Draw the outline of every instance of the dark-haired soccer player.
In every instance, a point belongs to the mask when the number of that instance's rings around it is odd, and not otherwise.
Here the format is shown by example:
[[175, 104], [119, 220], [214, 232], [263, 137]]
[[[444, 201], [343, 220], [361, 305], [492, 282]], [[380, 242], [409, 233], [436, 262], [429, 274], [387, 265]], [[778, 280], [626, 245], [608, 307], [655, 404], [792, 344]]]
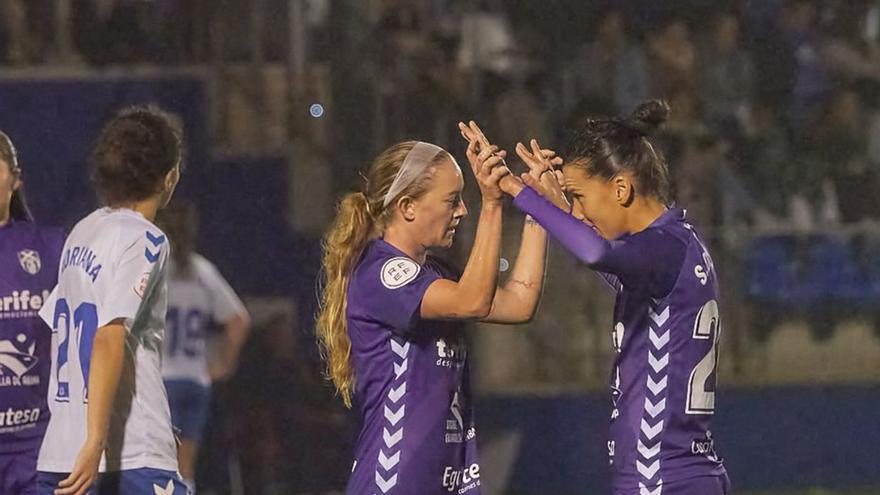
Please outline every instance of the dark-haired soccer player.
[[37, 456], [49, 416], [46, 401], [50, 364], [50, 331], [40, 319], [38, 313], [57, 280], [57, 265], [64, 239], [61, 229], [43, 227], [34, 223], [24, 198], [22, 172], [13, 143], [5, 133], [0, 132], [0, 493], [7, 495], [31, 495], [36, 493], [36, 466]]
[[[574, 206], [572, 213], [559, 182], [534, 180], [529, 174], [522, 178], [531, 187], [508, 189], [518, 207], [532, 216], [559, 242], [608, 281], [617, 292], [612, 337], [617, 356], [611, 379], [612, 417], [608, 448], [613, 471], [614, 495], [725, 495], [731, 491], [726, 471], [716, 452], [710, 424], [715, 408], [716, 370], [720, 329], [718, 275], [706, 245], [694, 227], [685, 220], [685, 211], [671, 207], [669, 175], [666, 162], [650, 141], [650, 133], [665, 120], [670, 108], [660, 100], [643, 103], [630, 118], [588, 120], [572, 139], [560, 179]], [[517, 153], [528, 162], [544, 162], [548, 173], [552, 167], [537, 154], [518, 144]]]
[[158, 210], [168, 203], [179, 180], [182, 138], [171, 117], [156, 108], [132, 108], [122, 111], [105, 126], [93, 151], [93, 179], [104, 206], [78, 222], [65, 243], [59, 267], [58, 283], [39, 315], [52, 327], [52, 366], [48, 396], [51, 417], [38, 459], [39, 494], [46, 495], [124, 495], [140, 493], [155, 495], [184, 495], [187, 489], [180, 478], [168, 404], [160, 370], [161, 352], [166, 310], [166, 263], [170, 245], [163, 232], [153, 223]]

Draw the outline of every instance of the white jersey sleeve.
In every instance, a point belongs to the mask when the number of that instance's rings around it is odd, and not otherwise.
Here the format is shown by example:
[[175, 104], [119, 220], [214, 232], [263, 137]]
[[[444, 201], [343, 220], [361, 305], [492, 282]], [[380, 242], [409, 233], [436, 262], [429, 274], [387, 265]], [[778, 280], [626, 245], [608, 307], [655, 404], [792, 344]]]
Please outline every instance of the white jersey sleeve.
[[213, 263], [201, 258], [199, 271], [203, 282], [211, 296], [211, 316], [214, 321], [218, 323], [223, 324], [236, 315], [243, 315], [247, 314], [245, 307], [241, 300]]
[[117, 244], [118, 261], [112, 273], [111, 290], [104, 295], [103, 303], [99, 311], [99, 327], [121, 318], [125, 320], [126, 329], [131, 329], [144, 300], [154, 292], [162, 268], [166, 262], [169, 248], [165, 235], [156, 230], [140, 230], [133, 239], [129, 236], [120, 236], [121, 246]]

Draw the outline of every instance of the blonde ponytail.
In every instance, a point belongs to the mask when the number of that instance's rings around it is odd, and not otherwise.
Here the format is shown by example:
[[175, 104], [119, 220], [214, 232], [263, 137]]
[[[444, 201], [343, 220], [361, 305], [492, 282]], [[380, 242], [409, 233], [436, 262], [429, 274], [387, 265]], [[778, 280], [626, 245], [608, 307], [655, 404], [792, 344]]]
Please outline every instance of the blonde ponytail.
[[346, 295], [351, 275], [355, 264], [359, 259], [373, 229], [366, 198], [362, 192], [347, 194], [338, 206], [336, 219], [324, 238], [323, 245], [323, 264], [326, 280], [317, 321], [317, 331], [318, 341], [327, 366], [326, 374], [333, 382], [345, 405], [350, 408], [354, 387], [354, 374], [350, 360], [351, 354], [351, 342], [348, 334], [346, 314], [347, 300]]

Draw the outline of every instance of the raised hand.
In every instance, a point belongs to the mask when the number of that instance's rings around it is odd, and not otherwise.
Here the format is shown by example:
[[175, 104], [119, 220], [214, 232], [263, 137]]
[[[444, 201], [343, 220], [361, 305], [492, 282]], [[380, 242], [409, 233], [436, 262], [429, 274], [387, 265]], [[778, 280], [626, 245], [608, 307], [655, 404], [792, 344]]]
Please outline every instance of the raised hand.
[[503, 190], [508, 189], [502, 185], [509, 186], [511, 178], [518, 183], [512, 176], [504, 160], [506, 156], [506, 151], [500, 150], [498, 146], [491, 145], [479, 127], [474, 121], [470, 121], [466, 126], [463, 122], [459, 122], [459, 128], [462, 135], [468, 143], [466, 154], [472, 170], [477, 180], [484, 202], [499, 202], [503, 196]]
[[531, 150], [521, 143], [517, 143], [516, 152], [529, 169], [528, 173], [522, 174], [523, 181], [557, 206], [565, 211], [570, 211], [571, 207], [563, 191], [564, 177], [558, 167], [562, 165], [563, 159], [557, 156], [553, 150], [541, 148], [537, 140], [531, 139], [530, 144]]
[[541, 179], [545, 173], [554, 173], [563, 163], [562, 157], [557, 156], [556, 152], [551, 149], [542, 149], [536, 140], [532, 139], [530, 142], [531, 150], [521, 143], [517, 143], [516, 148], [517, 153], [529, 170], [529, 174], [536, 179]]

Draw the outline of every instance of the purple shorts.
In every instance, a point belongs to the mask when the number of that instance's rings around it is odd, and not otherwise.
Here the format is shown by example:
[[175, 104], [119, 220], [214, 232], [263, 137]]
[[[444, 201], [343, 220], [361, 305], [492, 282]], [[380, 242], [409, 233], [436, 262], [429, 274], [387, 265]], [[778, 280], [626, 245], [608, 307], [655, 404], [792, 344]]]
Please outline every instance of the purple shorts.
[[731, 495], [732, 493], [730, 480], [726, 474], [718, 476], [707, 476], [683, 480], [667, 483], [653, 489], [640, 490], [638, 489], [633, 490], [615, 489], [612, 495], [643, 495], [647, 494], [654, 495]]
[[7, 495], [37, 495], [37, 477], [36, 466], [38, 450], [11, 453], [0, 453], [0, 494]]

